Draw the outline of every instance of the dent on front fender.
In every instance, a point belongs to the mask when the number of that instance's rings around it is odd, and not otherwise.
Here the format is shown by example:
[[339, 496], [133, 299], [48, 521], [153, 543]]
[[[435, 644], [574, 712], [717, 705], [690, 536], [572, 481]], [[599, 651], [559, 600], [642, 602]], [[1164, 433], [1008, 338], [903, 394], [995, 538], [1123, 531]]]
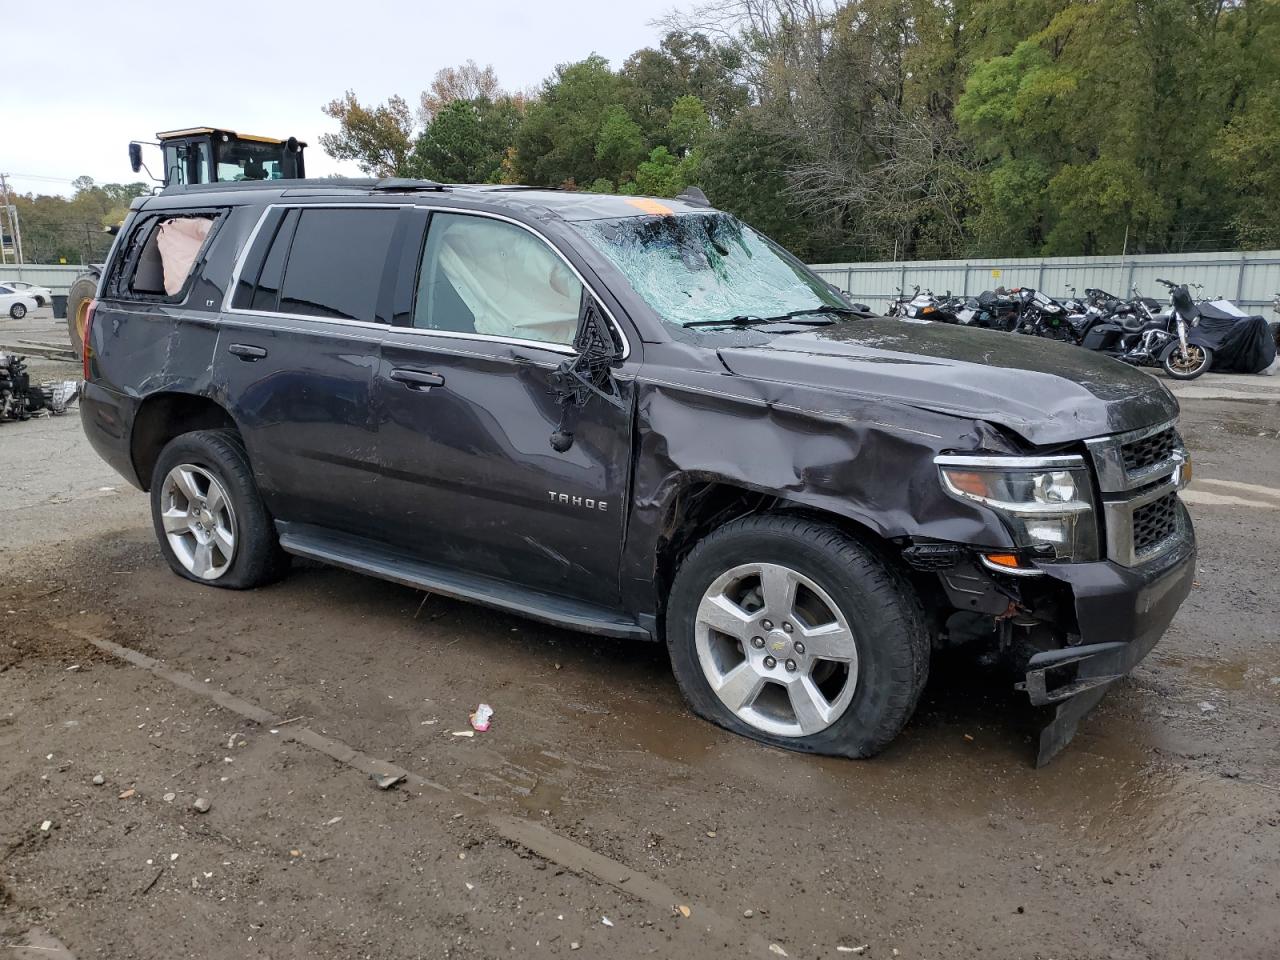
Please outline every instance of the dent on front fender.
[[638, 384], [636, 467], [628, 536], [632, 578], [652, 578], [655, 549], [665, 517], [676, 495], [689, 484], [707, 481], [727, 483], [851, 520], [885, 538], [916, 537], [1000, 547], [1011, 546], [1007, 531], [988, 513], [947, 496], [939, 482], [933, 458], [941, 450], [983, 450], [1015, 452], [1000, 431], [981, 422], [917, 409], [894, 402], [841, 398], [837, 405], [824, 393], [820, 407], [811, 389], [708, 374], [676, 383], [653, 378]]

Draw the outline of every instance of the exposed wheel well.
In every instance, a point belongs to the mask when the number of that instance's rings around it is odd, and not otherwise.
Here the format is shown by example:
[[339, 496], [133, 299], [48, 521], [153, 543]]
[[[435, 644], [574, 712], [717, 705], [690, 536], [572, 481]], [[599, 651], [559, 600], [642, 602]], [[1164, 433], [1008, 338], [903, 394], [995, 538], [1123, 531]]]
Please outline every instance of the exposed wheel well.
[[[696, 544], [717, 527], [745, 516], [764, 513], [783, 513], [806, 516], [830, 525], [855, 538], [896, 568], [901, 566], [898, 548], [870, 528], [846, 517], [796, 504], [774, 496], [719, 482], [699, 482], [686, 487], [674, 498], [659, 535], [656, 570], [660, 601], [664, 604], [680, 562]], [[660, 623], [664, 611], [659, 611]]]
[[153, 471], [161, 451], [173, 438], [190, 431], [206, 429], [235, 428], [234, 421], [224, 408], [208, 398], [188, 394], [162, 393], [146, 398], [135, 416], [131, 439], [131, 457], [139, 482], [144, 490], [149, 489]]

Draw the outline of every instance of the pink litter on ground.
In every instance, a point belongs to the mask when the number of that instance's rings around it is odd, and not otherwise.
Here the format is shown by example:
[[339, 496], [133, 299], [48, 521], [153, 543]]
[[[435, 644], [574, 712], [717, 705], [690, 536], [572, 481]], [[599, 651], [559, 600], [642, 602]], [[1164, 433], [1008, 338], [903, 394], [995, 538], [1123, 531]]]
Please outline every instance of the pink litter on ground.
[[475, 712], [470, 715], [470, 723], [474, 730], [481, 732], [486, 732], [490, 726], [490, 720], [493, 715], [493, 708], [487, 704], [481, 702]]

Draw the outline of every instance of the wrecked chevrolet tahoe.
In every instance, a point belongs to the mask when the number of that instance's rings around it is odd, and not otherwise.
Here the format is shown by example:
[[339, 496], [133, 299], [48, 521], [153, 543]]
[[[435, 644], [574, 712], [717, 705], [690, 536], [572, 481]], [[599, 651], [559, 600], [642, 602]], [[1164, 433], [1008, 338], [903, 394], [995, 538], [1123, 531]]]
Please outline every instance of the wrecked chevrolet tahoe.
[[91, 306], [84, 355], [83, 426], [97, 452], [150, 499], [159, 549], [178, 576], [217, 587], [253, 588], [282, 577], [295, 555], [597, 635], [665, 642], [677, 683], [694, 712], [730, 730], [782, 748], [861, 758], [883, 750], [911, 718], [936, 652], [954, 646], [984, 663], [1012, 664], [1015, 684], [1047, 715], [1038, 757], [1046, 761], [1070, 739], [1080, 718], [1156, 644], [1191, 587], [1195, 554], [1192, 526], [1178, 495], [1191, 473], [1172, 395], [1154, 378], [1109, 359], [1043, 339], [878, 318], [857, 307], [777, 245], [692, 192], [673, 200], [398, 180], [295, 181], [174, 187], [134, 202]]

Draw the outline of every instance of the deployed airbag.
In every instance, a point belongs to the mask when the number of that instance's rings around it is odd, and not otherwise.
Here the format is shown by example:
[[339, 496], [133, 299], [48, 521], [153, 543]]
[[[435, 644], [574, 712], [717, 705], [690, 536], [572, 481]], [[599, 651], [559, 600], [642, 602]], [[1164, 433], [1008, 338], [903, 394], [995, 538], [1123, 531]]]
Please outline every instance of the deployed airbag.
[[155, 242], [161, 258], [164, 290], [167, 295], [173, 296], [180, 292], [188, 277], [213, 223], [211, 219], [203, 217], [184, 217], [166, 220], [158, 228]]

